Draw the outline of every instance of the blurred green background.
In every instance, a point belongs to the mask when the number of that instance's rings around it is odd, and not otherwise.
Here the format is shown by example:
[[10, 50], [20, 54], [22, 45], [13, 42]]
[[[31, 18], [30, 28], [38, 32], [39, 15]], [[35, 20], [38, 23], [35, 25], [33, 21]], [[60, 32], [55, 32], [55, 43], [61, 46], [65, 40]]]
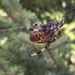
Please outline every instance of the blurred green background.
[[[58, 15], [62, 16], [63, 12], [70, 9], [75, 6], [75, 0], [0, 0], [0, 75], [75, 75], [75, 10], [72, 11], [66, 14], [65, 23], [63, 27], [61, 29], [61, 34], [55, 42], [51, 44], [50, 49], [51, 47], [51, 52], [47, 51], [37, 56], [28, 58], [25, 58], [25, 56], [35, 52], [39, 51], [43, 48], [45, 44], [42, 44], [34, 43], [29, 40], [29, 36], [31, 32], [29, 31], [27, 31], [25, 27], [17, 29], [11, 30], [3, 30], [1, 29], [6, 29], [15, 27], [24, 26], [29, 26], [35, 28], [35, 27], [31, 25], [34, 23], [46, 23], [48, 22], [57, 20], [58, 16]], [[49, 18], [51, 19], [46, 19]]]

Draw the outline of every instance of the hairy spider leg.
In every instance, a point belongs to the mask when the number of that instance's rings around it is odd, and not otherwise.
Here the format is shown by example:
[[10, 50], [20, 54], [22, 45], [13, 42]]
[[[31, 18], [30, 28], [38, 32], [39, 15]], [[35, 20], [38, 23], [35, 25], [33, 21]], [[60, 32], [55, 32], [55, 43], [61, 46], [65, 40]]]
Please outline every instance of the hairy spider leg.
[[64, 25], [65, 15], [64, 17], [63, 15], [62, 20], [60, 20], [58, 30], [58, 35], [62, 34], [61, 33], [60, 28]]
[[[56, 41], [57, 37], [61, 34], [60, 29], [60, 27], [56, 27], [55, 31], [52, 33], [52, 40], [51, 38], [50, 43], [52, 43]], [[57, 31], [57, 35], [56, 33]]]
[[29, 55], [26, 57], [30, 57], [38, 55], [43, 52], [44, 52], [45, 50], [46, 52], [49, 47], [50, 43], [47, 43], [46, 46], [39, 51], [35, 53]]
[[[55, 29], [54, 33], [53, 34], [57, 31], [57, 35], [59, 35], [61, 34], [60, 29], [64, 24], [65, 16], [62, 17], [62, 20], [60, 20], [60, 16], [59, 15], [58, 25]], [[55, 40], [57, 37], [57, 36], [54, 38], [54, 42]]]
[[59, 28], [63, 26], [65, 18], [64, 14], [61, 20], [59, 15], [59, 19], [58, 22], [59, 24]]

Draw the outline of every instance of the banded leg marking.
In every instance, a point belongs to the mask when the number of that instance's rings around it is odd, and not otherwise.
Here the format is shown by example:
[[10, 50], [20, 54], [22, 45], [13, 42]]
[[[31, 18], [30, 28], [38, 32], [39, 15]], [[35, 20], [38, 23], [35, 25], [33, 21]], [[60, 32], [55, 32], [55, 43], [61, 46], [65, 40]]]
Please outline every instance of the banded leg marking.
[[46, 45], [46, 46], [36, 53], [34, 53], [30, 55], [26, 56], [29, 57], [30, 57], [38, 55], [43, 52], [46, 51], [47, 51], [48, 47], [49, 49], [49, 44]]

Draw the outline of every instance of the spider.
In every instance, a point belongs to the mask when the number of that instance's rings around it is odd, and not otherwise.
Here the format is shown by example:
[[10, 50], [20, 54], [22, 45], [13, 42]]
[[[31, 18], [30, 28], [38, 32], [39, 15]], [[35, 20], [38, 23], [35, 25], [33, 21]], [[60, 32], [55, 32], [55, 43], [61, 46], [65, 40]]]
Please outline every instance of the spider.
[[[58, 34], [59, 36], [60, 32], [60, 28], [63, 26], [64, 22], [64, 16], [61, 21], [59, 17], [59, 21], [48, 22], [47, 24], [40, 24], [40, 28], [41, 29], [35, 29], [27, 27], [28, 30], [32, 31], [32, 32], [29, 37], [32, 42], [39, 43], [46, 43], [45, 47], [44, 47], [39, 51], [37, 53], [33, 53], [33, 54], [26, 56], [29, 57], [34, 56], [39, 54], [45, 51], [49, 48], [51, 42], [52, 44], [56, 39]], [[34, 26], [38, 26], [39, 24], [35, 24], [37, 23], [33, 24]], [[58, 32], [57, 33], [57, 34], [54, 33]]]

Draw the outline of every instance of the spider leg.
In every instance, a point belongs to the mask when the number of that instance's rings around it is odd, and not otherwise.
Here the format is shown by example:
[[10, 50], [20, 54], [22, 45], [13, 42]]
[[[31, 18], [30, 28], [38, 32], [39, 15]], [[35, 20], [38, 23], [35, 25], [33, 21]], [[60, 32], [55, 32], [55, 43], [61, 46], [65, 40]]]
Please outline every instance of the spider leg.
[[55, 42], [56, 38], [55, 37], [51, 39], [53, 40], [50, 40], [50, 44], [51, 43]]
[[65, 16], [64, 14], [61, 20], [59, 15], [59, 21], [58, 21], [61, 28], [63, 26], [65, 18]]
[[48, 43], [47, 42], [46, 46], [36, 53], [34, 53], [30, 55], [26, 56], [29, 57], [30, 57], [38, 55], [43, 52], [47, 50], [48, 49], [50, 44]]
[[27, 30], [34, 31], [39, 31], [39, 29], [34, 28], [26, 27]]
[[62, 35], [61, 34], [61, 31], [58, 31], [58, 36]]
[[50, 41], [50, 43], [52, 43], [56, 41], [57, 37], [61, 34], [60, 30], [56, 33], [58, 34], [54, 34], [53, 33], [52, 38]]
[[61, 33], [60, 30], [59, 30], [57, 34], [52, 36], [52, 40], [51, 38], [50, 43], [51, 43], [55, 42], [58, 37], [58, 35], [59, 37]]

